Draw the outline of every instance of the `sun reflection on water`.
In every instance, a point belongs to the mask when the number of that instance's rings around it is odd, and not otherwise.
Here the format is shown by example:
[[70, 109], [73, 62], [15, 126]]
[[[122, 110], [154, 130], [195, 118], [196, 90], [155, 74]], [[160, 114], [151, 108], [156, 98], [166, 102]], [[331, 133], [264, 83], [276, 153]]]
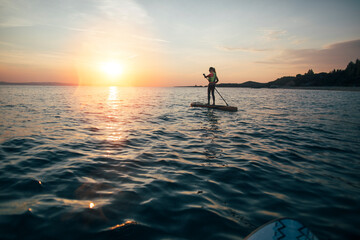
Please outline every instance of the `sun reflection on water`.
[[133, 225], [138, 224], [134, 221], [128, 220], [129, 221], [124, 222], [126, 223], [118, 224], [109, 228], [109, 230], [113, 230], [124, 227], [129, 225]]
[[109, 87], [109, 89], [108, 100], [111, 101], [118, 100], [118, 87], [114, 86], [113, 86]]
[[112, 142], [116, 142], [120, 141], [124, 138], [122, 128], [123, 130], [123, 127], [120, 122], [121, 115], [120, 115], [122, 111], [121, 110], [119, 95], [119, 91], [118, 87], [114, 86], [110, 86], [108, 92], [108, 102], [107, 100], [108, 109], [106, 117], [110, 120], [107, 121], [106, 129], [108, 130], [107, 140]]

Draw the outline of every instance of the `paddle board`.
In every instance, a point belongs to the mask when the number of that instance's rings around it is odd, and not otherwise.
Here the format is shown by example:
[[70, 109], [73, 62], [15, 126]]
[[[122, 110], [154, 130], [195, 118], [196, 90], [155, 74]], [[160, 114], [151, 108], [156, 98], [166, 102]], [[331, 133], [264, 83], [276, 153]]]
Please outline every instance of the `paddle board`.
[[306, 227], [298, 221], [290, 218], [279, 218], [281, 219], [276, 219], [265, 224], [255, 230], [243, 240], [318, 240], [318, 238]]
[[237, 107], [221, 105], [210, 105], [197, 102], [194, 102], [189, 105], [192, 107], [202, 107], [206, 108], [219, 109], [219, 110], [235, 112], [238, 110]]

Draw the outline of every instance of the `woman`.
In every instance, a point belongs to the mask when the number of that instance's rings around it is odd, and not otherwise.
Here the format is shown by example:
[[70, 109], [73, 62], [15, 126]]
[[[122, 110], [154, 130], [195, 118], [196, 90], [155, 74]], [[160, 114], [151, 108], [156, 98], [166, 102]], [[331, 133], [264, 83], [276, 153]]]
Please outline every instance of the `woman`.
[[206, 76], [204, 73], [203, 76], [209, 81], [208, 88], [208, 105], [210, 105], [210, 92], [211, 92], [213, 100], [213, 105], [215, 105], [215, 96], [214, 92], [215, 88], [215, 84], [219, 81], [216, 74], [215, 68], [211, 67], [209, 69], [210, 74]]

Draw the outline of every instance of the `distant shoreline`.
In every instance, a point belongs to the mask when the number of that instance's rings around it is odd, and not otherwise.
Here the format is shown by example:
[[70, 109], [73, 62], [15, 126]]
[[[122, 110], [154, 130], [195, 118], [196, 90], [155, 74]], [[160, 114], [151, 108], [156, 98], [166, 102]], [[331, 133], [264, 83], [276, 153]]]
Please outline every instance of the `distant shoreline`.
[[52, 82], [10, 82], [0, 81], [0, 86], [3, 85], [17, 85], [34, 86], [76, 86], [78, 85], [68, 83]]
[[334, 86], [326, 86], [316, 87], [312, 86], [314, 87], [286, 87], [272, 88], [275, 89], [291, 89], [298, 90], [296, 89], [303, 90], [320, 90], [337, 91], [360, 91], [360, 87], [352, 87]]
[[[338, 91], [360, 91], [360, 87], [354, 87], [348, 86], [350, 87], [338, 86], [325, 86], [313, 87], [315, 86], [309, 87], [245, 87], [241, 86], [237, 87], [221, 86], [218, 86], [218, 88], [241, 88], [260, 89], [281, 89], [300, 90], [319, 90]], [[181, 88], [191, 88], [208, 87], [206, 86], [176, 86], [174, 87]]]
[[[347, 86], [314, 86], [304, 87], [306, 86], [292, 87], [281, 86], [275, 87], [261, 87], [239, 86], [227, 86], [224, 84], [225, 86], [216, 86], [219, 88], [240, 88], [261, 89], [280, 89], [301, 90], [317, 90], [338, 91], [349, 91], [360, 92], [360, 87]], [[77, 86], [79, 85], [54, 82], [36, 82], [22, 83], [0, 82], [0, 86]], [[196, 85], [198, 86], [173, 86], [176, 88], [204, 88], [208, 86], [202, 86]]]

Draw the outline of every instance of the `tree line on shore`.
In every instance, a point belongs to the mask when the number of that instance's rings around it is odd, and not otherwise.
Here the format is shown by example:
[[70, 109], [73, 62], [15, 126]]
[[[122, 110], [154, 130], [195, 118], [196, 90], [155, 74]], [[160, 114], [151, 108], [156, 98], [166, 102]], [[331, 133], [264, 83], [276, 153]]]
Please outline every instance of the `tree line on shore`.
[[339, 70], [334, 70], [328, 73], [323, 72], [321, 73], [314, 73], [311, 68], [307, 73], [303, 74], [298, 74], [295, 76], [285, 76], [269, 82], [267, 83], [261, 83], [250, 81], [239, 84], [235, 83], [221, 83], [216, 86], [219, 87], [240, 87], [263, 88], [292, 87], [336, 87], [360, 87], [360, 60], [358, 59], [354, 62], [350, 62], [344, 70], [338, 69]]

